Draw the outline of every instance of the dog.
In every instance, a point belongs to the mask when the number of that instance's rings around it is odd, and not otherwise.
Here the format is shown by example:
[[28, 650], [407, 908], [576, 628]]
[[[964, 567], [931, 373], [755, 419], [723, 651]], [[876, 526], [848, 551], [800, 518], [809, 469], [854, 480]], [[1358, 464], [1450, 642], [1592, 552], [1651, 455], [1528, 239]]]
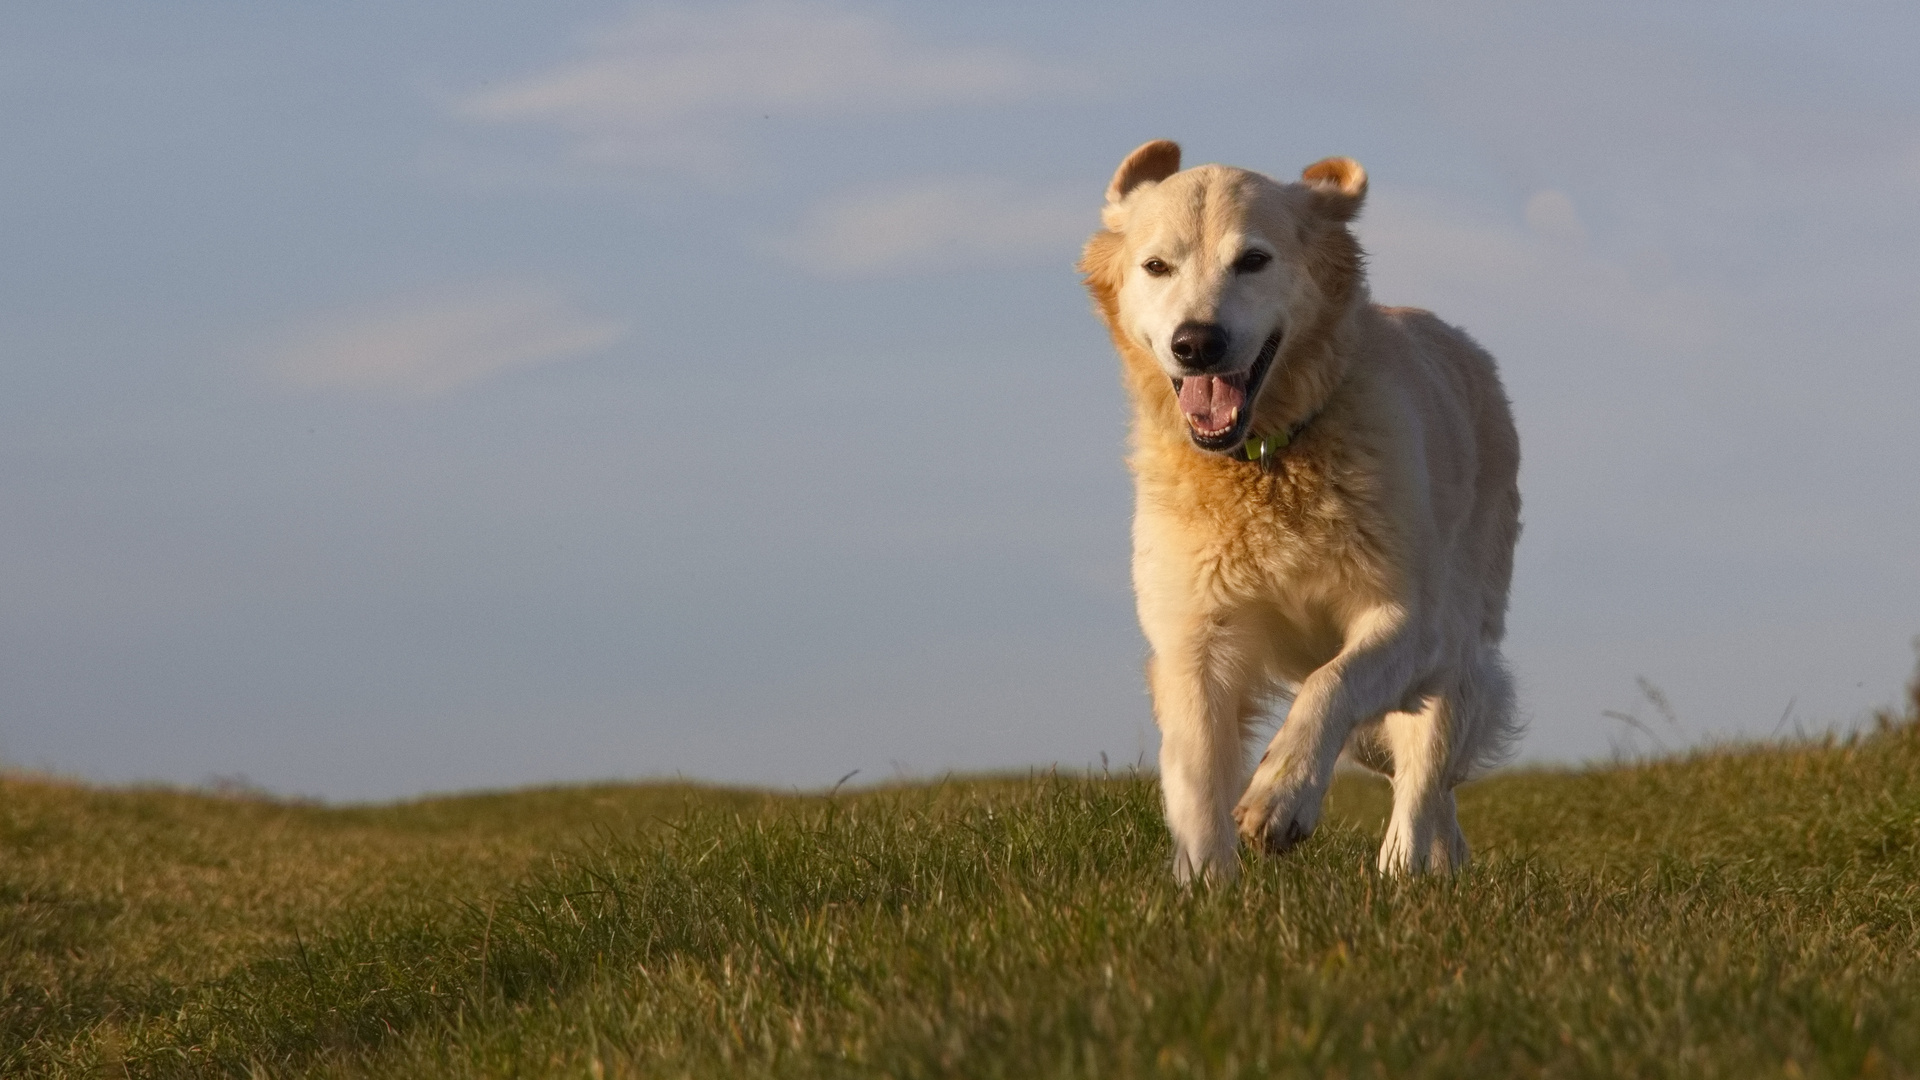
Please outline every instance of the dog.
[[[1121, 163], [1107, 190], [1101, 228], [1087, 243], [1078, 268], [1118, 352], [1132, 413], [1129, 463], [1135, 482], [1132, 571], [1140, 625], [1151, 651], [1146, 674], [1162, 742], [1159, 764], [1176, 880], [1230, 881], [1239, 872], [1238, 843], [1280, 854], [1312, 835], [1341, 752], [1392, 779], [1393, 808], [1377, 865], [1387, 875], [1453, 870], [1470, 854], [1457, 817], [1454, 788], [1476, 770], [1504, 761], [1519, 733], [1512, 680], [1500, 650], [1519, 519], [1519, 439], [1493, 359], [1466, 334], [1423, 310], [1373, 305], [1363, 272], [1364, 255], [1349, 228], [1367, 193], [1367, 174], [1352, 158], [1328, 158], [1306, 168], [1297, 184], [1213, 163], [1181, 171], [1179, 145], [1162, 139], [1142, 145]], [[1289, 699], [1284, 719], [1247, 781], [1243, 746], [1268, 708]]]

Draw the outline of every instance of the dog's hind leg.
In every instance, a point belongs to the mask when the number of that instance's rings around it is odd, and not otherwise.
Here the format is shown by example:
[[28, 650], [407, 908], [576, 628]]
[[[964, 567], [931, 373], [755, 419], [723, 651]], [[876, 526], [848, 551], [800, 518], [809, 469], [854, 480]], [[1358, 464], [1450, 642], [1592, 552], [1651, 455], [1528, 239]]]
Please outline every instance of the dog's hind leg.
[[1459, 825], [1453, 789], [1476, 768], [1490, 767], [1503, 761], [1516, 732], [1512, 681], [1498, 653], [1490, 648], [1466, 667], [1464, 677], [1441, 693], [1428, 697], [1418, 712], [1392, 712], [1384, 719], [1382, 732], [1393, 759], [1394, 806], [1377, 865], [1383, 873], [1415, 873], [1461, 869], [1469, 859], [1469, 849]]
[[1391, 748], [1393, 805], [1385, 839], [1379, 853], [1378, 866], [1383, 874], [1404, 874], [1457, 869], [1466, 863], [1469, 851], [1458, 823], [1453, 788], [1456, 711], [1450, 694], [1428, 696], [1420, 710], [1391, 712], [1383, 719], [1382, 735]]

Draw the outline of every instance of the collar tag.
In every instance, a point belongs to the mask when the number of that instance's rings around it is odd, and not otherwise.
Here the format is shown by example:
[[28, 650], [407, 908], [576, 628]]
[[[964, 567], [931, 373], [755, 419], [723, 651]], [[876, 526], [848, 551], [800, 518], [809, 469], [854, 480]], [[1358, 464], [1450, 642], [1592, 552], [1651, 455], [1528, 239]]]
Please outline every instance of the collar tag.
[[1261, 460], [1284, 449], [1290, 442], [1290, 433], [1283, 432], [1278, 434], [1265, 436], [1250, 436], [1243, 445], [1245, 457], [1250, 461]]

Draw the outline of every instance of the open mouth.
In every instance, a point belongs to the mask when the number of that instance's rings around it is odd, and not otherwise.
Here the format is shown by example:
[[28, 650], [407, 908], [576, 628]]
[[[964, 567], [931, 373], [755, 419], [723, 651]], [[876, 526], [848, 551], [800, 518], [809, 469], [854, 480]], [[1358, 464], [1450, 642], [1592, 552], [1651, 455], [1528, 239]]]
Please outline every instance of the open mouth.
[[1276, 354], [1282, 335], [1277, 331], [1267, 339], [1248, 371], [1221, 375], [1193, 375], [1172, 379], [1174, 388], [1192, 440], [1199, 448], [1212, 452], [1230, 452], [1246, 440], [1252, 416], [1252, 404]]

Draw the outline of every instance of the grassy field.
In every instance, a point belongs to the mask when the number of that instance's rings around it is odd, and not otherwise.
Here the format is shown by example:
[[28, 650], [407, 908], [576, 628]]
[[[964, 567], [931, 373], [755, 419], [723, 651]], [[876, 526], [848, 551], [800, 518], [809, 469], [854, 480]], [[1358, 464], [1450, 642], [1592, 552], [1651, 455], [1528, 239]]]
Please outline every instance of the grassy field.
[[1733, 750], [1583, 772], [1508, 772], [1464, 789], [1460, 808], [1477, 862], [1453, 879], [1394, 882], [1370, 871], [1388, 798], [1379, 781], [1343, 776], [1321, 833], [1285, 860], [1252, 860], [1237, 886], [1182, 894], [1168, 883], [1168, 848], [1150, 776], [993, 778], [810, 798], [654, 785], [543, 790], [344, 809], [163, 790], [101, 790], [15, 775], [0, 781], [0, 1076], [564, 1076], [619, 1077], [1920, 1076], [1920, 729], [1909, 722], [1851, 741]]

